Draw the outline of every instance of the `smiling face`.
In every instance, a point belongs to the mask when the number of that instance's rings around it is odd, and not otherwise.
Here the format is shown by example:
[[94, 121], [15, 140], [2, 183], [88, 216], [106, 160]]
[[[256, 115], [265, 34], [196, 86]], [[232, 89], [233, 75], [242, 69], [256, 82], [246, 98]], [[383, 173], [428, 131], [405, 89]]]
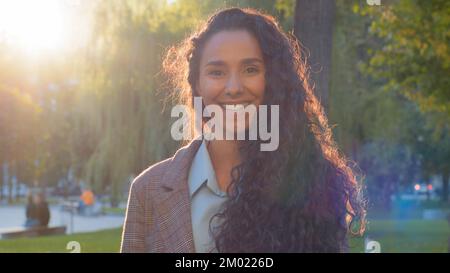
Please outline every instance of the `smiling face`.
[[[244, 30], [235, 30], [231, 31], [222, 31], [215, 34], [207, 41], [200, 57], [199, 78], [196, 90], [202, 98], [205, 105], [219, 105], [224, 111], [227, 105], [237, 105], [241, 106], [253, 105], [257, 108], [262, 102], [264, 97], [265, 83], [265, 68], [262, 53], [258, 42], [253, 35]], [[245, 129], [249, 127], [249, 120], [253, 120], [251, 115], [246, 117]], [[227, 120], [224, 113], [224, 124], [232, 122], [232, 120]], [[234, 129], [236, 130], [236, 119], [234, 119]]]

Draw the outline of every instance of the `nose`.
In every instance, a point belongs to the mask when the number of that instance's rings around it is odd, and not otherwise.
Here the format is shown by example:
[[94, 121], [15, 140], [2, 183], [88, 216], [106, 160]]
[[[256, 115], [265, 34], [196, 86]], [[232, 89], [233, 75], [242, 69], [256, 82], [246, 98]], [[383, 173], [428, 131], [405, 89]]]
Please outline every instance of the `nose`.
[[233, 75], [230, 76], [227, 82], [225, 89], [225, 94], [228, 96], [233, 98], [242, 95], [243, 91], [242, 85], [238, 75], [233, 74]]

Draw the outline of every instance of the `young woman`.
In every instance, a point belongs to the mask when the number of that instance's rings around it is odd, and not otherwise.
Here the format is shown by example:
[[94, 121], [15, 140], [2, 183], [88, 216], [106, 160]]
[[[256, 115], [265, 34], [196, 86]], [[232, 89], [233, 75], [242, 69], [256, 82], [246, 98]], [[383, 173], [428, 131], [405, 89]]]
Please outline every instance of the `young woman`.
[[[282, 31], [273, 17], [250, 9], [231, 8], [217, 12], [196, 32], [177, 48], [170, 49], [163, 66], [172, 77], [175, 90], [182, 90], [178, 97], [186, 105], [192, 108], [194, 97], [202, 97], [203, 106], [216, 105], [225, 110], [228, 105], [279, 106], [279, 120], [269, 120], [270, 126], [279, 126], [279, 146], [273, 151], [261, 151], [261, 145], [264, 141], [259, 137], [255, 140], [208, 140], [197, 138], [176, 152], [174, 156], [150, 167], [137, 177], [131, 187], [121, 247], [122, 252], [339, 252], [346, 251], [347, 234], [364, 232], [365, 211], [359, 183], [345, 158], [338, 152], [321, 106], [314, 94], [308, 79], [308, 71], [296, 39]], [[251, 123], [247, 117], [244, 127], [247, 131]], [[224, 117], [224, 124], [231, 123]]]

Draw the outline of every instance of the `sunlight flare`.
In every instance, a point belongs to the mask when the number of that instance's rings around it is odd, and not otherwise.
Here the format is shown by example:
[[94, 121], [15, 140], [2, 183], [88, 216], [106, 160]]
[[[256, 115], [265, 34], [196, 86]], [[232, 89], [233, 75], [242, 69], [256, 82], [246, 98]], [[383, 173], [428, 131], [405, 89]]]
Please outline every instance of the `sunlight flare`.
[[0, 39], [24, 49], [25, 51], [34, 53], [42, 51], [53, 51], [62, 49], [67, 43], [67, 33], [66, 28], [67, 24], [65, 18], [67, 8], [63, 5], [67, 5], [67, 1], [47, 0], [34, 1], [32, 0], [0, 0]]

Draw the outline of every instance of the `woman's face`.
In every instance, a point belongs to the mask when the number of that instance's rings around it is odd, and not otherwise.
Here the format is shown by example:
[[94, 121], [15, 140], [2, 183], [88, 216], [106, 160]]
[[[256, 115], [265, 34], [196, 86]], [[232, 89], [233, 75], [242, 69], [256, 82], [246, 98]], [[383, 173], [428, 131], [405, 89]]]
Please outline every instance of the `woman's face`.
[[[236, 122], [236, 116], [232, 119], [226, 119], [225, 110], [227, 105], [237, 105], [242, 106], [253, 105], [257, 108], [263, 101], [265, 86], [265, 67], [261, 50], [258, 42], [253, 35], [244, 30], [235, 30], [231, 31], [222, 31], [215, 34], [207, 41], [200, 57], [199, 78], [197, 89], [198, 94], [201, 96], [205, 105], [219, 105], [224, 112], [224, 125], [234, 121], [234, 130], [237, 131]], [[249, 120], [253, 120], [252, 115], [246, 116], [245, 128], [249, 127]]]

